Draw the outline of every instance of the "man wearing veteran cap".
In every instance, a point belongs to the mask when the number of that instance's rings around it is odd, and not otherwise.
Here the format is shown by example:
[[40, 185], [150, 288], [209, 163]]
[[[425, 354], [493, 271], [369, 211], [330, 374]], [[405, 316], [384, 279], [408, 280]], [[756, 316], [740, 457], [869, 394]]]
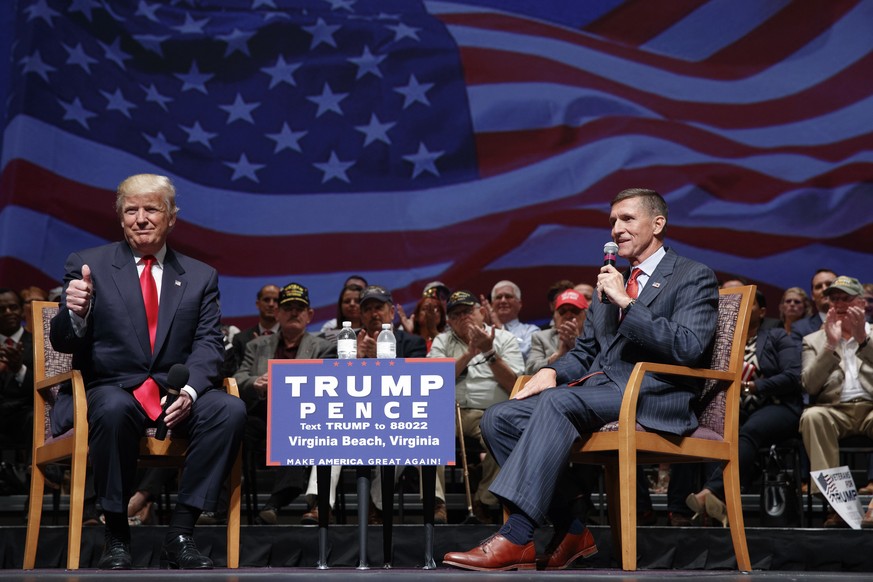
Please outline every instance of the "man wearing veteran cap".
[[555, 296], [553, 318], [554, 326], [548, 329], [540, 331], [533, 335], [531, 342], [531, 350], [528, 356], [526, 374], [533, 374], [541, 368], [554, 362], [573, 348], [577, 338], [581, 333], [589, 305], [585, 297], [573, 289], [566, 289]]
[[[802, 382], [804, 390], [814, 398], [816, 404], [807, 408], [800, 418], [800, 430], [810, 461], [810, 470], [820, 470], [839, 466], [839, 439], [852, 435], [863, 435], [873, 438], [873, 346], [870, 342], [871, 324], [865, 322], [865, 303], [863, 287], [857, 279], [846, 276], [838, 276], [825, 291], [830, 304], [823, 328], [804, 337], [802, 352]], [[837, 514], [831, 510], [825, 522], [825, 527], [837, 527], [844, 525]], [[813, 479], [812, 485], [814, 493], [818, 489]]]
[[[429, 357], [454, 359], [456, 375], [456, 399], [461, 409], [462, 426], [465, 436], [478, 439], [484, 448], [485, 444], [479, 426], [484, 411], [493, 404], [507, 400], [518, 375], [524, 372], [524, 364], [518, 341], [512, 333], [485, 324], [485, 309], [470, 291], [455, 291], [449, 298], [447, 304], [447, 317], [449, 329], [435, 337]], [[474, 500], [474, 512], [483, 522], [489, 522], [489, 509], [499, 509], [499, 502], [488, 490], [498, 471], [498, 466], [489, 452], [482, 461], [482, 475]], [[439, 468], [437, 483], [437, 497], [444, 491], [444, 468]]]
[[362, 328], [358, 335], [357, 357], [362, 358], [376, 358], [376, 339], [382, 328], [383, 323], [391, 324], [396, 341], [396, 354], [397, 358], [425, 357], [427, 352], [426, 343], [422, 337], [408, 333], [400, 328], [394, 329], [395, 308], [391, 294], [385, 287], [374, 285], [369, 285], [362, 290], [359, 302], [361, 311]]
[[[239, 385], [241, 397], [246, 403], [248, 414], [245, 438], [250, 441], [263, 441], [266, 437], [268, 363], [269, 359], [313, 359], [336, 358], [336, 345], [306, 331], [314, 312], [310, 305], [308, 289], [302, 285], [293, 282], [284, 286], [279, 292], [279, 308], [275, 317], [279, 323], [279, 333], [258, 337], [248, 343], [242, 363], [235, 377]], [[304, 467], [275, 467], [277, 474], [271, 497], [259, 514], [261, 522], [271, 524], [278, 523], [278, 510], [292, 501], [305, 490], [307, 475]]]

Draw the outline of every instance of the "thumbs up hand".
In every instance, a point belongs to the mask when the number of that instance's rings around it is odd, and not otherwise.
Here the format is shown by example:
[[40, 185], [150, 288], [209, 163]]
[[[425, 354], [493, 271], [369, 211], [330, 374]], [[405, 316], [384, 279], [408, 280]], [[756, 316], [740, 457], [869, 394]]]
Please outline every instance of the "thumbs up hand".
[[91, 272], [89, 267], [86, 263], [82, 268], [82, 279], [75, 279], [69, 282], [66, 292], [66, 307], [72, 312], [84, 319], [87, 315], [90, 308], [90, 304], [93, 291], [93, 283], [91, 277]]

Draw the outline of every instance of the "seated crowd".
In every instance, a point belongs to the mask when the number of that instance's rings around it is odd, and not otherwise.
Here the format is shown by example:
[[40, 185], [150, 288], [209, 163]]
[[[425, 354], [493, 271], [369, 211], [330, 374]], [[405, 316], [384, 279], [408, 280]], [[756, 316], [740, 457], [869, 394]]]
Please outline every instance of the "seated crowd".
[[[296, 283], [266, 285], [256, 293], [257, 323], [244, 330], [224, 325], [226, 354], [222, 374], [236, 377], [248, 414], [244, 439], [246, 446], [263, 451], [266, 434], [267, 362], [271, 359], [337, 358], [336, 337], [344, 321], [350, 321], [358, 337], [357, 358], [375, 358], [376, 338], [384, 323], [394, 324], [398, 357], [434, 357], [455, 359], [456, 400], [460, 408], [461, 434], [476, 446], [478, 485], [473, 493], [472, 510], [479, 523], [492, 523], [499, 518], [500, 502], [489, 489], [500, 469], [487, 447], [479, 425], [486, 408], [508, 399], [517, 377], [551, 366], [573, 348], [582, 331], [595, 286], [562, 280], [551, 286], [546, 297], [551, 318], [541, 326], [521, 321], [522, 291], [513, 281], [497, 281], [487, 296], [464, 290], [453, 290], [438, 280], [426, 285], [408, 315], [389, 290], [357, 275], [349, 276], [338, 293], [336, 317], [313, 329], [314, 312], [307, 287]], [[818, 494], [816, 480], [809, 481], [809, 472], [840, 465], [838, 440], [853, 435], [873, 436], [873, 347], [869, 343], [873, 313], [873, 285], [821, 268], [812, 277], [809, 293], [797, 286], [786, 289], [776, 309], [769, 311], [763, 292], [757, 292], [751, 316], [745, 356], [739, 451], [741, 485], [748, 492], [760, 474], [757, 462], [761, 448], [800, 437], [807, 456], [804, 486]], [[32, 335], [29, 302], [48, 299], [50, 294], [34, 286], [17, 292], [0, 288], [0, 435], [5, 449], [19, 449], [11, 458], [5, 451], [0, 479], [0, 493], [25, 493], [33, 411]], [[654, 469], [655, 481], [650, 483], [642, 470], [639, 488], [639, 523], [655, 524], [649, 490], [667, 491], [667, 524], [685, 526], [697, 523], [726, 523], [721, 466], [679, 465]], [[306, 511], [289, 523], [316, 524], [318, 517], [315, 470], [301, 467], [276, 467], [268, 502], [258, 509], [258, 523], [279, 524], [281, 511], [299, 496], [305, 496]], [[150, 523], [152, 504], [163, 486], [175, 478], [174, 471], [146, 471], [128, 508], [130, 524]], [[437, 469], [435, 523], [447, 523], [445, 467]], [[382, 508], [378, 477], [372, 489], [371, 523], [379, 523]], [[873, 459], [868, 459], [868, 480], [858, 488], [861, 494], [873, 494]], [[342, 467], [332, 468], [330, 505], [333, 509]], [[823, 522], [827, 528], [846, 525], [832, 509]], [[724, 287], [747, 284], [742, 278], [723, 281]], [[863, 527], [873, 527], [873, 508], [862, 521]], [[216, 516], [207, 511], [199, 519], [207, 522]]]

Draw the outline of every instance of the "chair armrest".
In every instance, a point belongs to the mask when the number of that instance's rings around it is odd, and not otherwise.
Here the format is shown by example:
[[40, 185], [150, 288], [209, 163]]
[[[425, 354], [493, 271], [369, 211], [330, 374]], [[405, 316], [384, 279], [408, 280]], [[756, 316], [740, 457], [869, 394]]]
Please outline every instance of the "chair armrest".
[[225, 389], [228, 394], [239, 398], [239, 393], [238, 384], [235, 378], [231, 377], [225, 377], [223, 384]]
[[511, 400], [521, 389], [525, 384], [532, 376], [530, 375], [522, 375], [517, 378], [509, 397]]

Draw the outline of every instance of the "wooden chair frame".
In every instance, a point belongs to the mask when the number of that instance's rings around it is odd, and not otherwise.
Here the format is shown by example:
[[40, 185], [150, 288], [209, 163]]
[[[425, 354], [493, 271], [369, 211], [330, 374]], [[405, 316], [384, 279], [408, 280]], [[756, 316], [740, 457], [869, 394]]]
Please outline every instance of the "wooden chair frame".
[[[688, 463], [711, 461], [724, 461], [725, 498], [731, 537], [739, 570], [750, 571], [751, 565], [745, 535], [739, 479], [738, 444], [739, 407], [744, 350], [747, 336], [750, 310], [754, 302], [755, 285], [720, 290], [720, 303], [727, 297], [739, 295], [739, 306], [733, 313], [732, 332], [726, 369], [709, 369], [645, 362], [637, 363], [628, 381], [623, 398], [617, 427], [609, 425], [598, 432], [581, 436], [574, 446], [571, 456], [571, 462], [604, 465], [609, 517], [614, 545], [620, 565], [624, 570], [635, 571], [637, 566], [636, 538], [637, 516], [637, 464]], [[715, 392], [724, 391], [725, 403], [722, 439], [684, 437], [647, 432], [635, 422], [641, 383], [646, 374], [667, 374], [701, 379], [719, 385]], [[522, 376], [517, 381], [513, 394], [523, 386], [530, 376]], [[727, 316], [720, 307], [720, 319]]]
[[[42, 513], [45, 483], [45, 467], [50, 464], [67, 464], [71, 469], [67, 559], [67, 570], [79, 569], [88, 445], [88, 423], [85, 390], [81, 372], [72, 368], [72, 356], [53, 351], [48, 338], [51, 319], [58, 309], [57, 302], [36, 302], [32, 303], [34, 329], [34, 425], [31, 488], [23, 569], [34, 569]], [[139, 463], [143, 466], [182, 467], [188, 444], [186, 439], [169, 437], [163, 441], [154, 438], [153, 429], [141, 439]], [[227, 568], [237, 568], [239, 564], [240, 535], [241, 453], [238, 453], [228, 477], [229, 493], [227, 536]], [[74, 428], [63, 435], [52, 439], [48, 414], [59, 387], [67, 383], [72, 383]], [[237, 382], [232, 378], [226, 378], [223, 385], [229, 394], [239, 397]]]

